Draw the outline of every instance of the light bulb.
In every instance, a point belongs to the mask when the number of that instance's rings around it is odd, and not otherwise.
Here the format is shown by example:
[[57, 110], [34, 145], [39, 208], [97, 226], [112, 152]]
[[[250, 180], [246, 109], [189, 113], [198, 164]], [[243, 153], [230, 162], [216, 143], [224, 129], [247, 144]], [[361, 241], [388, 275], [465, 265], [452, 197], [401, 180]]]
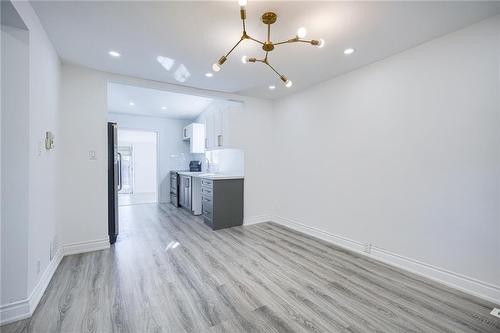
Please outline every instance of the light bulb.
[[242, 56], [241, 60], [243, 64], [246, 64], [248, 61], [248, 59], [246, 55], [244, 56]]
[[239, 0], [238, 2], [241, 7], [242, 5], [242, 7], [247, 5], [247, 0]]
[[307, 32], [306, 28], [302, 27], [300, 27], [297, 31], [297, 36], [300, 38], [304, 38], [306, 36]]
[[213, 73], [209, 72], [208, 72], [204, 74], [206, 75], [204, 76], [209, 77], [213, 77]]
[[219, 72], [221, 68], [220, 67], [217, 63], [214, 63], [212, 66], [212, 70], [215, 72]]
[[325, 46], [325, 40], [323, 39], [319, 39], [318, 49], [319, 48], [321, 48]]
[[271, 85], [267, 88], [271, 89], [269, 90], [273, 90], [277, 87], [275, 85]]
[[285, 85], [288, 89], [289, 88], [292, 87], [293, 83], [291, 80], [286, 80]]

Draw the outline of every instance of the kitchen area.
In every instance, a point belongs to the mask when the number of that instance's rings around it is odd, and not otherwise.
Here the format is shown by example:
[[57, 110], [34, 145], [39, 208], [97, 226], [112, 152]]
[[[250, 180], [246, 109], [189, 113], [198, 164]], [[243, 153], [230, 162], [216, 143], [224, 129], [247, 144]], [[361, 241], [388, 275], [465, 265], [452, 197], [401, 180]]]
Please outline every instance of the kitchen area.
[[243, 221], [244, 167], [244, 151], [232, 146], [230, 120], [233, 113], [239, 111], [240, 105], [224, 101], [218, 101], [211, 104], [191, 123], [182, 129], [182, 140], [189, 144], [189, 151], [195, 160], [190, 161], [188, 170], [170, 170], [170, 203], [176, 207], [189, 211], [192, 215], [200, 215], [203, 219], [204, 223], [215, 230], [242, 225]]

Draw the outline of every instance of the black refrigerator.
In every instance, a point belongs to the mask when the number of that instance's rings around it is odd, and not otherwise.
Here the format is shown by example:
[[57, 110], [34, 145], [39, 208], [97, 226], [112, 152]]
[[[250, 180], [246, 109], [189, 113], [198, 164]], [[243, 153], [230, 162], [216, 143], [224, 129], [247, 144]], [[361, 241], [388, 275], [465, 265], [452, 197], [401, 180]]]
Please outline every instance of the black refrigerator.
[[108, 230], [109, 240], [111, 244], [115, 244], [119, 231], [118, 200], [118, 192], [121, 186], [120, 182], [121, 176], [121, 157], [118, 151], [117, 130], [117, 123], [108, 122]]

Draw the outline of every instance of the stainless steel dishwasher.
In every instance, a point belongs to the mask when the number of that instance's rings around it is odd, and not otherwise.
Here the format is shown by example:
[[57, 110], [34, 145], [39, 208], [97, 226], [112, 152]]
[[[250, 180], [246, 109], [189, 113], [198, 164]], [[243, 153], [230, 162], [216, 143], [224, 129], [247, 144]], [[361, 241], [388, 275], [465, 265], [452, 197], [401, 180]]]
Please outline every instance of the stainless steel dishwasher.
[[191, 193], [192, 189], [191, 184], [191, 177], [189, 176], [182, 175], [180, 176], [179, 197], [179, 205], [189, 210], [190, 212], [192, 209], [192, 202], [191, 197], [192, 199]]

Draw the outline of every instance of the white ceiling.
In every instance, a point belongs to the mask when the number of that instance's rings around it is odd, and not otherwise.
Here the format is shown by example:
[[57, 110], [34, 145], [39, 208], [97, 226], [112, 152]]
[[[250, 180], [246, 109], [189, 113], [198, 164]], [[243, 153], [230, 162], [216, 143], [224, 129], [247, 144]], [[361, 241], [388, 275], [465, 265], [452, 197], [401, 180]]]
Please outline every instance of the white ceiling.
[[[295, 86], [287, 90], [272, 72], [261, 64], [242, 64], [240, 59], [242, 55], [261, 56], [262, 50], [250, 41], [244, 41], [228, 60], [221, 71], [208, 79], [204, 75], [218, 58], [230, 49], [242, 34], [237, 1], [205, 2], [180, 1], [176, 2], [158, 1], [34, 1], [33, 6], [63, 60], [101, 70], [177, 84], [173, 72], [182, 64], [192, 74], [182, 85], [267, 98], [275, 98], [299, 91], [309, 86], [397, 53], [496, 14], [500, 13], [500, 2], [457, 1], [441, 2], [424, 1], [378, 2], [348, 2], [248, 1], [248, 32], [261, 40], [267, 31], [259, 19], [263, 12], [273, 9], [278, 15], [278, 21], [272, 27], [272, 40], [281, 40], [291, 38], [299, 26], [308, 27], [308, 38], [325, 38], [327, 44], [322, 50], [306, 44], [282, 46], [270, 53], [270, 62], [293, 81]], [[159, 54], [176, 60], [173, 68], [168, 72], [155, 60]], [[122, 55], [118, 60], [107, 55], [109, 50], [119, 51]], [[342, 51], [348, 47], [356, 48], [356, 53], [346, 57]], [[278, 88], [272, 92], [266, 88], [274, 83]]]
[[[205, 109], [213, 100], [209, 98], [170, 92], [133, 86], [114, 83], [108, 83], [108, 112], [128, 114], [143, 116], [152, 116], [182, 119], [193, 119]], [[166, 110], [161, 108], [166, 106]], [[131, 101], [134, 105], [130, 105]]]

